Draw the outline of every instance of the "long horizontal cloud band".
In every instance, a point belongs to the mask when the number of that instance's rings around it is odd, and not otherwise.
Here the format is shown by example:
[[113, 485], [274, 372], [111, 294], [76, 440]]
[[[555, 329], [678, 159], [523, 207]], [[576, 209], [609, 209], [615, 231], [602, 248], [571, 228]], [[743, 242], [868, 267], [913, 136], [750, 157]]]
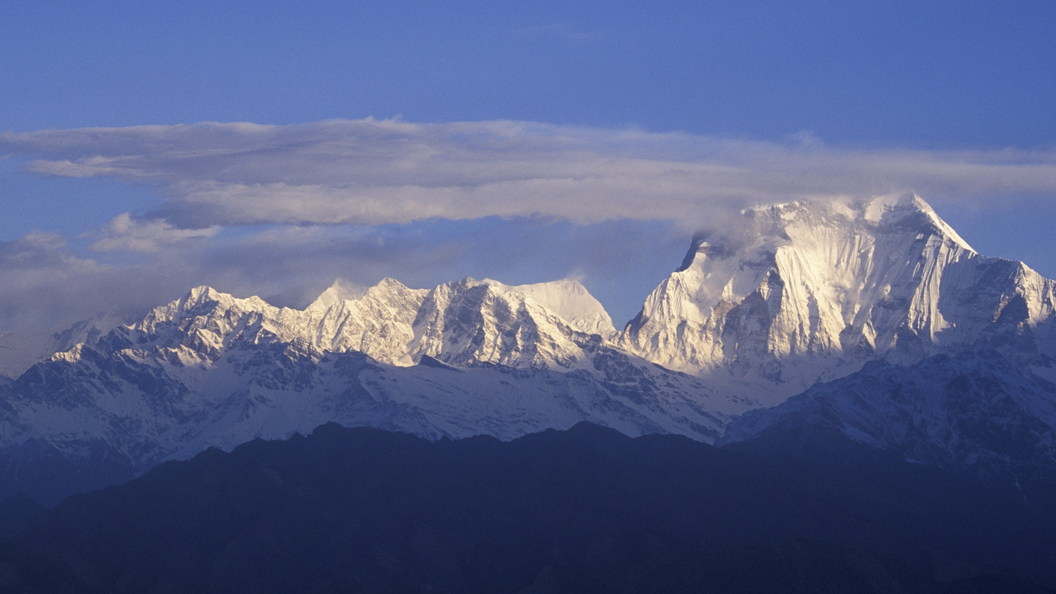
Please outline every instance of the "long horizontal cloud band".
[[25, 168], [38, 173], [60, 176], [107, 176], [156, 184], [164, 203], [146, 216], [177, 228], [197, 229], [248, 224], [404, 223], [428, 218], [469, 219], [487, 216], [552, 216], [583, 223], [617, 219], [695, 219], [718, 207], [813, 197], [863, 196], [896, 191], [917, 191], [933, 201], [972, 202], [997, 196], [1050, 194], [1056, 190], [1056, 150], [1012, 151], [846, 150], [809, 140], [773, 143], [627, 130], [618, 131], [501, 121], [433, 124], [367, 119], [272, 127], [245, 123], [83, 129], [0, 134], [0, 151], [30, 156]]

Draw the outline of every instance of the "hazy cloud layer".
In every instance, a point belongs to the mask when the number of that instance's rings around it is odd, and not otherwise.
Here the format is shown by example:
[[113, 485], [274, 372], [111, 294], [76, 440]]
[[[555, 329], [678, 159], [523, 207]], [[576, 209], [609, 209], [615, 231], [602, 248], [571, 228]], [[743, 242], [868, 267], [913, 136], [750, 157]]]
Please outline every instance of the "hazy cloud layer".
[[[812, 197], [863, 196], [913, 190], [935, 203], [974, 204], [1012, 196], [1040, 195], [1056, 191], [1056, 150], [935, 151], [828, 147], [808, 134], [779, 143], [624, 130], [605, 130], [502, 121], [432, 124], [367, 119], [271, 127], [244, 123], [64, 130], [0, 134], [0, 150], [30, 157], [23, 167], [38, 173], [59, 176], [106, 176], [155, 185], [164, 202], [142, 218], [163, 219], [169, 227], [154, 229], [171, 237], [173, 230], [260, 224], [363, 224], [404, 223], [431, 218], [473, 219], [485, 216], [548, 216], [583, 223], [620, 219], [675, 219], [696, 226], [715, 209]], [[132, 241], [127, 247], [157, 248], [157, 244]], [[118, 244], [103, 242], [99, 250]]]
[[180, 297], [196, 285], [208, 285], [241, 297], [257, 295], [278, 306], [304, 307], [338, 279], [365, 289], [388, 275], [416, 288], [428, 288], [466, 276], [494, 278], [512, 284], [540, 282], [567, 277], [579, 277], [621, 323], [635, 314], [646, 294], [680, 262], [689, 240], [672, 225], [655, 222], [617, 221], [583, 225], [532, 218], [505, 220], [493, 217], [472, 221], [439, 221], [381, 227], [317, 225], [267, 227], [218, 232], [206, 240], [177, 243], [166, 249], [147, 252], [84, 252], [57, 235], [35, 234], [10, 242], [0, 242], [0, 331], [58, 330], [101, 312], [115, 310], [134, 319], [154, 307]]
[[122, 213], [101, 228], [98, 240], [91, 244], [90, 249], [101, 252], [112, 251], [157, 252], [163, 249], [173, 249], [214, 236], [219, 230], [217, 226], [201, 229], [179, 229], [162, 220], [136, 220], [128, 213]]
[[36, 232], [0, 245], [0, 330], [56, 329], [109, 308], [140, 314], [203, 283], [240, 296], [258, 295], [278, 305], [304, 306], [336, 279], [366, 287], [389, 275], [413, 287], [428, 287], [465, 276], [488, 277], [515, 284], [579, 276], [619, 324], [633, 316], [649, 291], [681, 261], [693, 230], [721, 226], [733, 207], [803, 198], [862, 196], [913, 190], [937, 206], [993, 206], [1007, 200], [1050, 200], [1056, 189], [1056, 151], [978, 151], [872, 150], [829, 147], [807, 134], [778, 143], [625, 130], [604, 130], [501, 121], [435, 124], [367, 120], [283, 126], [217, 124], [66, 130], [0, 134], [0, 156], [16, 154], [24, 169], [51, 176], [103, 176], [156, 188], [157, 203], [145, 211], [109, 213], [109, 223], [73, 238]]
[[57, 323], [72, 321], [65, 314], [73, 309], [83, 316], [108, 309], [114, 303], [104, 287], [114, 281], [112, 268], [91, 259], [79, 258], [67, 249], [65, 239], [56, 235], [34, 233], [14, 241], [0, 242], [0, 330], [44, 328], [54, 328]]

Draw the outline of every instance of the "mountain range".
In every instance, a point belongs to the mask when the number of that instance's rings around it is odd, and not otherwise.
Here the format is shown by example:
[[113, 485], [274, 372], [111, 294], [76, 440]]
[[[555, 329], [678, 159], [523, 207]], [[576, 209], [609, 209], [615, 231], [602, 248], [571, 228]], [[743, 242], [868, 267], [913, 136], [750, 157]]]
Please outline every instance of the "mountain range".
[[508, 440], [549, 428], [566, 429], [584, 420], [634, 435], [675, 433], [708, 443], [776, 439], [823, 426], [865, 445], [899, 451], [908, 459], [1017, 477], [1029, 470], [1051, 475], [1056, 371], [1056, 285], [1021, 263], [979, 255], [918, 196], [881, 196], [864, 202], [799, 202], [744, 210], [739, 224], [695, 237], [683, 263], [647, 297], [640, 313], [618, 331], [601, 305], [575, 280], [510, 287], [496, 281], [464, 279], [427, 289], [411, 289], [389, 278], [359, 295], [335, 284], [304, 310], [275, 307], [256, 297], [241, 299], [203, 286], [127, 325], [84, 324], [51, 341], [56, 351], [0, 387], [0, 498], [22, 491], [50, 505], [70, 493], [122, 482], [169, 460], [187, 459], [212, 446], [226, 450], [256, 438], [277, 439], [305, 433], [326, 422], [404, 431], [435, 440], [485, 434]]

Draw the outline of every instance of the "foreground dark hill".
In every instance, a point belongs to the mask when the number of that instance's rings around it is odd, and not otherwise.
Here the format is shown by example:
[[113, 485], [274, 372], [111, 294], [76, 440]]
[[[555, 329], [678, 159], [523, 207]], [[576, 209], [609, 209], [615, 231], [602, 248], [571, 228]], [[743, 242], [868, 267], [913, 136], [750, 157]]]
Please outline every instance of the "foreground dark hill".
[[125, 485], [68, 498], [1, 550], [0, 589], [6, 592], [667, 592], [1035, 592], [1056, 586], [1056, 521], [1052, 499], [1025, 502], [1020, 492], [970, 476], [917, 464], [851, 442], [836, 434], [817, 438], [837, 440], [820, 450], [840, 455], [759, 454], [743, 443], [739, 452], [715, 448], [683, 437], [653, 435], [632, 439], [608, 429], [582, 423], [565, 432], [549, 431], [506, 442], [487, 437], [432, 442], [406, 434], [326, 425], [307, 436], [280, 442], [253, 441], [228, 454], [212, 449], [187, 462], [170, 462]]

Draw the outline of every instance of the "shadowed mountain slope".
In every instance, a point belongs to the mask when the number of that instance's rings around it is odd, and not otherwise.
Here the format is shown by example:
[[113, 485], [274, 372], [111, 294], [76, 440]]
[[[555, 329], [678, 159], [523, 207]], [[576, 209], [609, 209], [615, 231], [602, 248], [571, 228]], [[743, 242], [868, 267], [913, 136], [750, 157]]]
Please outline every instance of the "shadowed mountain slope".
[[837, 456], [804, 458], [722, 450], [678, 436], [627, 437], [608, 429], [582, 423], [565, 432], [547, 431], [504, 443], [489, 437], [431, 442], [410, 435], [329, 425], [285, 442], [253, 441], [227, 453], [211, 449], [186, 462], [171, 462], [126, 485], [68, 498], [3, 549], [0, 561], [9, 591], [386, 592], [736, 592], [765, 591], [956, 592], [979, 591], [1034, 592], [1056, 585], [1056, 528], [1051, 505], [1027, 506], [1016, 493], [968, 476], [911, 463], [852, 443]]

